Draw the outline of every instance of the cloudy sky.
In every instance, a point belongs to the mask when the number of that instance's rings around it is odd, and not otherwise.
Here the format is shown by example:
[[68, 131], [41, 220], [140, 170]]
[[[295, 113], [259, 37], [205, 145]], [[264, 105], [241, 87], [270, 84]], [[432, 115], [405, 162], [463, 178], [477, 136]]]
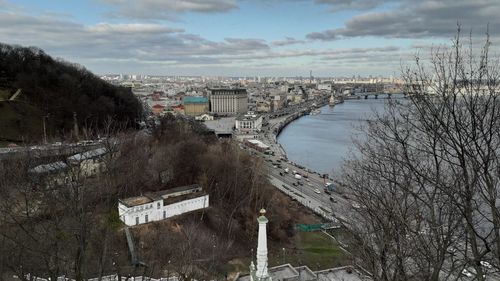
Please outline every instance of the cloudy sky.
[[455, 33], [458, 21], [467, 34], [471, 31], [476, 41], [482, 40], [488, 24], [494, 45], [500, 37], [500, 1], [494, 0], [240, 0], [0, 0], [0, 42], [41, 48], [51, 55], [81, 64], [97, 74], [116, 73], [177, 75], [278, 76], [308, 76], [311, 69], [314, 76], [399, 75], [401, 63], [409, 61], [416, 52], [429, 52], [429, 47], [448, 44]]

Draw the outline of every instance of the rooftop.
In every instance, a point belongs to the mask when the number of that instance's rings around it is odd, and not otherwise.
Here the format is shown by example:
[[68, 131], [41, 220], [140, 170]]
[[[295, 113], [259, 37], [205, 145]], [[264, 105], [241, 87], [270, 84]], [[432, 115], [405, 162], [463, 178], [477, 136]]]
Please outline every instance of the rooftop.
[[142, 205], [144, 204], [153, 202], [153, 201], [150, 197], [146, 196], [138, 196], [136, 197], [132, 197], [124, 199], [120, 199], [121, 202], [125, 205], [129, 207]]
[[245, 94], [246, 96], [247, 92], [246, 89], [238, 88], [232, 88], [234, 89], [226, 88], [216, 88], [214, 89], [210, 89], [211, 94], [213, 95], [214, 93], [217, 94], [233, 94], [231, 93]]
[[[372, 280], [371, 278], [362, 274], [350, 266], [334, 268], [314, 272], [306, 266], [293, 267], [291, 264], [284, 264], [278, 266], [272, 267], [268, 269], [270, 275], [274, 281], [294, 280], [299, 281], [310, 281], [314, 280], [321, 281], [365, 281]], [[238, 281], [250, 281], [250, 275], [239, 276]]]
[[67, 168], [68, 168], [68, 166], [65, 162], [59, 161], [57, 162], [55, 162], [47, 164], [39, 165], [31, 169], [30, 172], [39, 174], [55, 172], [63, 170]]
[[189, 103], [208, 103], [208, 98], [204, 97], [196, 96], [185, 96], [183, 100], [183, 102], [184, 104]]
[[253, 139], [249, 139], [245, 141], [251, 144], [265, 149], [269, 148], [270, 147], [259, 140]]
[[107, 150], [104, 148], [99, 148], [92, 150], [82, 153], [76, 154], [68, 158], [68, 161], [73, 162], [77, 162], [82, 161], [87, 159], [91, 159], [97, 157], [99, 157], [107, 153]]
[[262, 117], [260, 116], [262, 115], [252, 114], [243, 114], [245, 115], [241, 115], [236, 118], [236, 120], [241, 121], [251, 121], [256, 120]]
[[179, 200], [172, 199], [171, 201], [169, 198], [172, 198], [184, 195], [195, 194], [201, 194], [202, 188], [200, 185], [194, 184], [195, 185], [184, 186], [163, 190], [155, 192], [149, 192], [141, 196], [131, 197], [118, 200], [127, 207], [132, 207], [150, 203], [154, 201], [160, 200], [164, 200], [169, 199], [171, 202], [169, 204]]

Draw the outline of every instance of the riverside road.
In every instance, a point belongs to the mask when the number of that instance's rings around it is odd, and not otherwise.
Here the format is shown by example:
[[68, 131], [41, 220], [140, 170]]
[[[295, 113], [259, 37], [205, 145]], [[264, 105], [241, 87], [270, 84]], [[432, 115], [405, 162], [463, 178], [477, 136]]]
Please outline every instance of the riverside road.
[[[338, 220], [345, 224], [349, 222], [348, 217], [353, 208], [349, 200], [334, 192], [327, 194], [324, 190], [326, 182], [335, 182], [330, 178], [325, 178], [320, 174], [309, 169], [288, 161], [284, 150], [277, 141], [276, 133], [285, 126], [285, 122], [292, 116], [297, 119], [301, 116], [301, 112], [312, 105], [307, 103], [306, 106], [283, 115], [268, 120], [268, 125], [264, 127], [261, 133], [261, 140], [270, 147], [270, 155], [266, 154], [250, 149], [252, 153], [259, 156], [264, 159], [267, 168], [269, 172], [269, 181], [277, 188], [332, 223]], [[302, 176], [301, 180], [294, 177], [294, 171]], [[284, 171], [288, 167], [288, 173]]]

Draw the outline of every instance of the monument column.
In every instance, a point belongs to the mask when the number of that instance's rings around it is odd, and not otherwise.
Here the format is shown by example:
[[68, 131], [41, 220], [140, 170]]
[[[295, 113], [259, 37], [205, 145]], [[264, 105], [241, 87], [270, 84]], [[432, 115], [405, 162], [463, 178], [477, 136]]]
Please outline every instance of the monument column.
[[269, 276], [268, 271], [268, 261], [267, 238], [267, 233], [266, 231], [268, 220], [265, 216], [266, 211], [263, 209], [260, 210], [260, 215], [257, 220], [259, 225], [258, 236], [257, 259], [256, 277], [260, 280], [267, 280]]

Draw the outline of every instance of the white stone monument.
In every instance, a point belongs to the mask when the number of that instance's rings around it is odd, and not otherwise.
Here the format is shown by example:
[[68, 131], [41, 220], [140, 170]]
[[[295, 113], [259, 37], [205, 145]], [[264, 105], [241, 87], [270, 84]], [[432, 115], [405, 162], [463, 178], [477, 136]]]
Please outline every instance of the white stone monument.
[[273, 279], [269, 276], [268, 269], [268, 261], [267, 238], [267, 231], [266, 231], [268, 220], [265, 216], [266, 211], [263, 209], [260, 210], [260, 215], [257, 220], [259, 225], [258, 236], [258, 242], [256, 260], [257, 258], [257, 265], [256, 269], [252, 261], [250, 268], [250, 275], [252, 281], [270, 281]]

